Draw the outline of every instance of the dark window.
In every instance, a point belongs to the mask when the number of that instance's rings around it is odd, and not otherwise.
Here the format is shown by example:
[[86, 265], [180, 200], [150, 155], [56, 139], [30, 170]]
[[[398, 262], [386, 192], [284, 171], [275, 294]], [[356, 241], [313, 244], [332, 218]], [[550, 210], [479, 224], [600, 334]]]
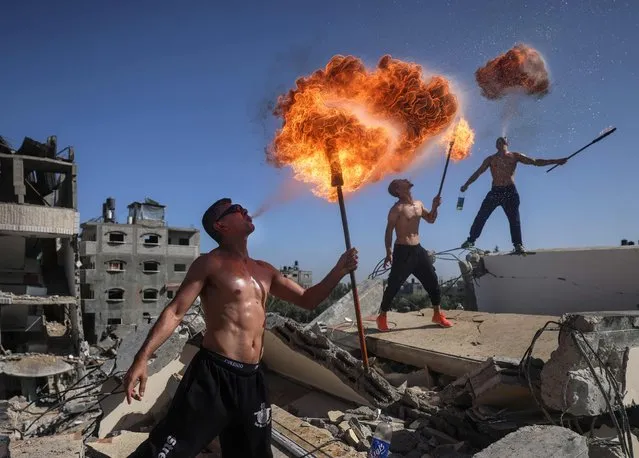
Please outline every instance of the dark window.
[[154, 289], [147, 289], [143, 291], [143, 300], [157, 300], [158, 296], [158, 291]]
[[109, 318], [107, 321], [108, 325], [120, 325], [121, 323], [121, 319], [117, 318]]
[[124, 300], [124, 290], [120, 289], [109, 289], [107, 293], [107, 299], [110, 300], [119, 301]]
[[[168, 299], [172, 299], [174, 296], [174, 291], [172, 290], [168, 290], [167, 293], [167, 297]], [[639, 309], [639, 306], [638, 307]]]
[[147, 245], [158, 245], [159, 243], [159, 235], [155, 234], [148, 234], [144, 237], [144, 241], [143, 243]]
[[148, 261], [143, 263], [143, 271], [146, 272], [158, 272], [159, 270], [159, 263], [155, 261]]
[[188, 238], [180, 238], [179, 241], [179, 245], [184, 246], [188, 246], [190, 245], [189, 241], [190, 242]]
[[174, 267], [174, 271], [177, 272], [185, 272], [186, 270], [186, 264], [175, 264]]
[[82, 299], [94, 299], [94, 292], [92, 288], [92, 285], [88, 284], [81, 284], [80, 287], [80, 295]]
[[124, 233], [116, 232], [112, 232], [110, 233], [109, 234], [109, 242], [112, 243], [124, 243], [124, 239], [125, 235]]

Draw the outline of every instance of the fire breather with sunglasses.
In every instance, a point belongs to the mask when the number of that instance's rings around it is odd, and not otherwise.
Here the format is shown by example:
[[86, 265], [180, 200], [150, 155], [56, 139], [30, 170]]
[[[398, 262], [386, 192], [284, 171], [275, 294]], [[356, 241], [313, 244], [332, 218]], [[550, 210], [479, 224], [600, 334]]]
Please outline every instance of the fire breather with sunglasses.
[[218, 436], [224, 457], [271, 457], [271, 408], [260, 361], [262, 357], [266, 317], [265, 305], [269, 294], [308, 310], [313, 310], [328, 296], [345, 275], [357, 268], [359, 256], [354, 248], [342, 254], [333, 268], [322, 281], [307, 289], [283, 275], [269, 263], [250, 258], [246, 241], [255, 228], [247, 209], [225, 197], [212, 204], [205, 212], [202, 219], [203, 229], [220, 245], [209, 253], [201, 255], [191, 265], [176, 295], [161, 313], [138, 352], [124, 379], [127, 402], [143, 399], [147, 379], [147, 365], [150, 358], [175, 330], [197, 297], [201, 298], [206, 326], [200, 349], [188, 366], [165, 417], [157, 424], [148, 437], [131, 456], [140, 457], [194, 457]]

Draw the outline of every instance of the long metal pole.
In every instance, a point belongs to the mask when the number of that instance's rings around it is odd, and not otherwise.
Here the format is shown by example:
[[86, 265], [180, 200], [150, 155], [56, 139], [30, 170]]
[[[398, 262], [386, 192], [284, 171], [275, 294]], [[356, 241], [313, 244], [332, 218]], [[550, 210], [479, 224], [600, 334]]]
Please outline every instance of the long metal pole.
[[[595, 139], [591, 142], [575, 152], [566, 158], [569, 159], [573, 157], [590, 146], [616, 131], [616, 127], [615, 127], [608, 129], [601, 134]], [[555, 165], [546, 171], [546, 173], [547, 173], [559, 166], [559, 164], [555, 164]]]
[[[333, 138], [326, 141], [326, 154], [329, 162], [331, 173], [331, 186], [336, 188], [337, 192], [346, 247], [347, 251], [351, 249], [351, 243], [346, 213], [342, 188], [344, 181], [340, 162], [336, 153], [337, 149]], [[355, 310], [361, 353], [362, 359], [365, 371], [368, 372], [369, 365], [365, 337], [362, 321], [358, 291], [355, 276], [355, 272], [351, 270], [350, 277]]]
[[438, 189], [437, 197], [441, 197], [441, 193], [443, 188], [443, 185], [449, 163], [453, 145], [454, 145], [454, 140], [450, 142], [447, 157], [443, 174], [440, 184], [439, 191]]
[[[350, 275], [356, 318], [363, 364], [366, 371], [370, 370], [369, 369], [368, 357], [364, 332], [362, 321], [360, 305], [356, 281], [355, 272], [351, 270]], [[351, 244], [343, 194], [341, 185], [336, 186], [338, 197], [344, 235], [346, 247], [347, 251], [351, 249]]]

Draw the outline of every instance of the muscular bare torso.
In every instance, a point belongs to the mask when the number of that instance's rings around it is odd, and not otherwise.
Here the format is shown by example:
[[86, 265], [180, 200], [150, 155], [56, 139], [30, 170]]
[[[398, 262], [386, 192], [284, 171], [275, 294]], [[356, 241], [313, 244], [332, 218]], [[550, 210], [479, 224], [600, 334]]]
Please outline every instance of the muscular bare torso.
[[514, 176], [518, 161], [517, 153], [507, 152], [503, 154], [496, 153], [489, 157], [490, 161], [490, 169], [492, 177], [492, 186], [508, 186], [514, 184]]
[[251, 364], [259, 362], [262, 356], [265, 321], [265, 304], [274, 273], [268, 264], [251, 259], [241, 260], [238, 256], [215, 250], [206, 255], [209, 274], [200, 296], [205, 316], [206, 328], [202, 344], [206, 348], [235, 360]]
[[411, 203], [397, 203], [390, 209], [396, 218], [395, 230], [396, 236], [395, 244], [404, 245], [416, 245], [420, 243], [419, 234], [419, 227], [424, 208], [421, 201], [415, 200]]

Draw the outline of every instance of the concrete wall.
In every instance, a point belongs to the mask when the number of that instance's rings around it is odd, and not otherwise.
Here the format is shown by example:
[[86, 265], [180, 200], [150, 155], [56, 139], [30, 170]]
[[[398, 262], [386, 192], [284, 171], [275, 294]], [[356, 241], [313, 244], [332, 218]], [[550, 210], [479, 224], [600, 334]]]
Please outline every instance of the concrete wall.
[[[93, 269], [83, 269], [79, 278], [83, 285], [90, 285], [94, 293], [94, 299], [83, 300], [84, 314], [95, 314], [86, 323], [95, 322], [95, 334], [98, 339], [106, 329], [110, 320], [118, 320], [121, 325], [138, 325], [146, 320], [145, 314], [150, 317], [157, 317], [169, 301], [167, 285], [180, 284], [183, 280], [186, 272], [175, 272], [175, 264], [184, 264], [187, 270], [199, 253], [199, 233], [193, 229], [190, 235], [184, 230], [177, 232], [182, 237], [188, 237], [193, 246], [169, 245], [169, 236], [173, 243], [178, 243], [179, 238], [174, 236], [172, 228], [127, 224], [99, 223], [92, 227], [85, 227], [85, 231], [92, 239], [95, 232], [95, 241], [82, 241], [80, 252], [92, 260], [86, 266], [94, 265]], [[107, 300], [110, 289], [124, 289], [123, 301]], [[121, 261], [125, 263], [123, 271], [109, 271], [107, 268], [110, 261]], [[110, 233], [124, 233], [124, 242], [110, 242]], [[157, 291], [157, 300], [144, 299], [144, 291], [150, 289]], [[158, 262], [157, 271], [144, 271], [144, 262]], [[145, 243], [145, 238], [150, 234], [158, 235], [158, 244]], [[177, 255], [170, 248], [182, 248]], [[88, 331], [87, 340], [93, 340]]]
[[56, 208], [33, 205], [4, 203], [0, 203], [0, 231], [22, 232], [37, 235], [45, 234], [55, 236], [70, 236], [76, 234], [78, 225], [79, 215], [75, 210], [64, 208]]
[[484, 312], [559, 315], [570, 312], [616, 310], [637, 310], [639, 306], [639, 284], [636, 279], [639, 268], [639, 246], [614, 247], [555, 250], [539, 250], [534, 254], [523, 256], [503, 254], [490, 254], [482, 258], [488, 273], [477, 279], [475, 290], [479, 310]]
[[25, 247], [25, 241], [24, 237], [0, 235], [0, 269], [21, 269], [24, 267]]

